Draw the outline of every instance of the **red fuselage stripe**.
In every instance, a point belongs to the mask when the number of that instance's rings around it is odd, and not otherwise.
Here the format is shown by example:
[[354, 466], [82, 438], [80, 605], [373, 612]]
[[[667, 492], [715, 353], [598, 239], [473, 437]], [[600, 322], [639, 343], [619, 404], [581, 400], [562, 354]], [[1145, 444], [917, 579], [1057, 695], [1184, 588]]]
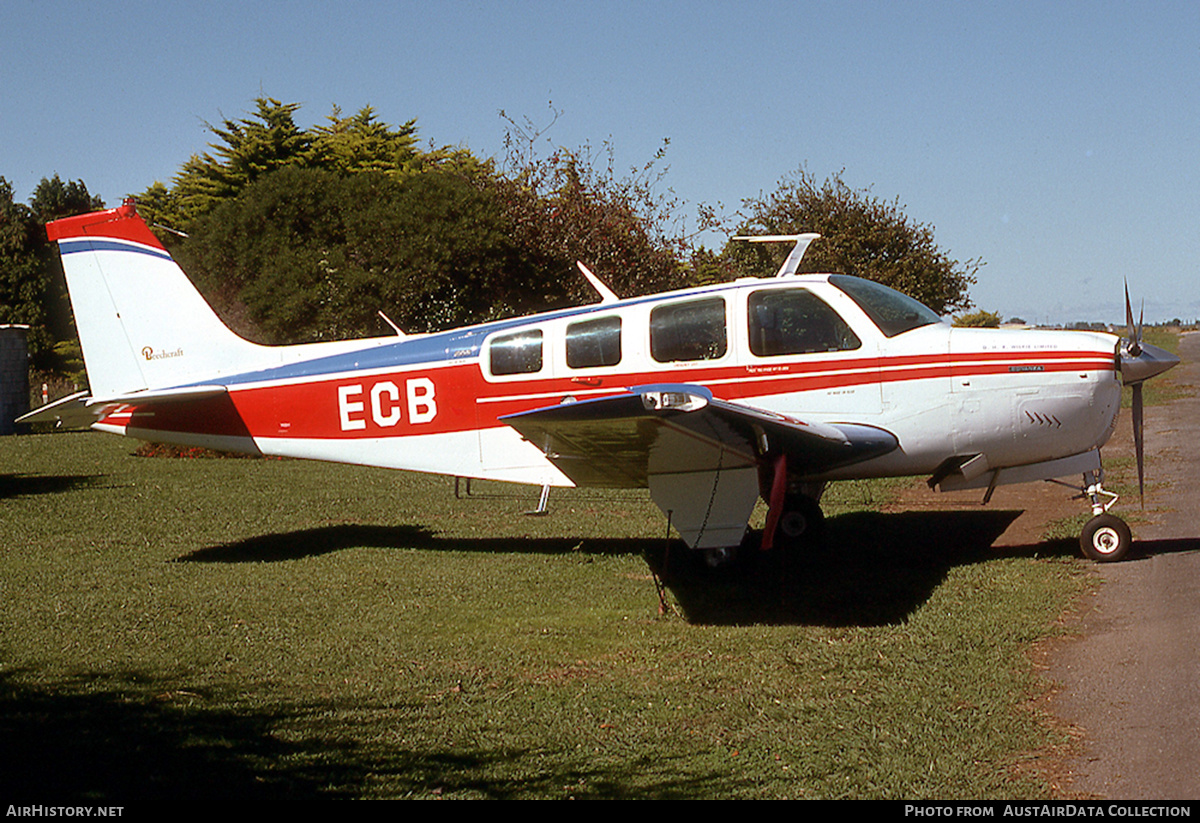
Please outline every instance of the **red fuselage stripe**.
[[713, 368], [695, 367], [668, 371], [586, 375], [581, 383], [568, 378], [487, 381], [482, 374], [478, 362], [370, 375], [347, 373], [304, 382], [232, 388], [218, 415], [213, 404], [158, 404], [111, 415], [102, 422], [160, 431], [310, 439], [330, 439], [435, 434], [501, 426], [497, 419], [505, 415], [556, 404], [567, 395], [582, 399], [619, 393], [631, 386], [653, 383], [693, 383], [709, 387], [718, 398], [729, 400], [917, 380], [944, 380], [1013, 373], [1115, 372], [1115, 361], [1110, 354], [1086, 351], [985, 352], [857, 358]]

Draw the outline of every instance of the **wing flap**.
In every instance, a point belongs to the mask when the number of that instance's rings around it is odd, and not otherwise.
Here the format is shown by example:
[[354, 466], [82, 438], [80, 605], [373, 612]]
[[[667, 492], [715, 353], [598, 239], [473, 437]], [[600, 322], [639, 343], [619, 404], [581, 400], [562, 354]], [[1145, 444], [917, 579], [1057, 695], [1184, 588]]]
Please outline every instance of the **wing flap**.
[[727, 451], [730, 465], [754, 465], [752, 445], [713, 417], [693, 420], [681, 419], [688, 413], [672, 408], [647, 407], [660, 399], [647, 400], [643, 394], [630, 393], [613, 397], [554, 406], [501, 418], [546, 454], [548, 459], [577, 485], [624, 488], [646, 488], [650, 474], [710, 470], [719, 465]]

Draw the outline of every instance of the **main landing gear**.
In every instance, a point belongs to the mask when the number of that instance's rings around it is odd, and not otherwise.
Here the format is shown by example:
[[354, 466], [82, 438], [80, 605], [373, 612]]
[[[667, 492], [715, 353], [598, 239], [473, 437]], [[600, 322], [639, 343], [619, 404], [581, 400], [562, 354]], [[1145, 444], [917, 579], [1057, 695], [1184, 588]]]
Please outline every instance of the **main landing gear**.
[[773, 501], [768, 497], [768, 518], [761, 534], [748, 532], [740, 546], [705, 550], [705, 562], [710, 569], [727, 568], [747, 562], [761, 551], [776, 551], [787, 553], [819, 546], [824, 533], [825, 519], [819, 502], [825, 483], [815, 484], [804, 484], [779, 496]]
[[786, 454], [781, 454], [760, 462], [759, 475], [760, 492], [768, 505], [768, 513], [762, 536], [761, 547], [765, 551], [777, 548], [787, 551], [817, 544], [823, 534], [824, 518], [819, 502], [826, 483], [789, 483]]
[[787, 493], [777, 511], [773, 506], [769, 510], [767, 522], [761, 534], [748, 532], [740, 547], [705, 549], [705, 563], [711, 569], [725, 569], [748, 562], [760, 551], [775, 551], [787, 554], [804, 549], [811, 549], [820, 545], [824, 533], [825, 519], [819, 503], [819, 497], [824, 485], [819, 489], [805, 488], [806, 493], [798, 491]]
[[824, 530], [824, 516], [817, 499], [804, 493], [793, 493], [786, 495], [775, 531], [773, 543], [775, 547], [788, 551], [815, 544], [820, 540]]

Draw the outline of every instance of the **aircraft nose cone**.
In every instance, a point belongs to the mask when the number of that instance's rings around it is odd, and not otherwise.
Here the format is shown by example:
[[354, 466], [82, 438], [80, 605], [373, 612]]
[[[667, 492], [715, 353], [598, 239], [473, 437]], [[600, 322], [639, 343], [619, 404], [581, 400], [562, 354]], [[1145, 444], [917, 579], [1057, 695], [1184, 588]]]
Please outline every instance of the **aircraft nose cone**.
[[1177, 356], [1161, 348], [1148, 344], [1142, 343], [1140, 353], [1132, 357], [1126, 350], [1121, 353], [1121, 365], [1122, 379], [1125, 384], [1137, 383], [1156, 376], [1177, 365], [1180, 361]]

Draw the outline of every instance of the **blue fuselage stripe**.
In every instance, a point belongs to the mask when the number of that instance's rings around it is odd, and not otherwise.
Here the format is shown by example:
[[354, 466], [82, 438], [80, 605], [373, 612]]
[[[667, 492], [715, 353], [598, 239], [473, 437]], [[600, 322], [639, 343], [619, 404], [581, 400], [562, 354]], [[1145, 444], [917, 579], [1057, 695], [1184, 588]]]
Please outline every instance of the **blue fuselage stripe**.
[[128, 243], [106, 239], [94, 238], [78, 238], [58, 241], [60, 253], [64, 255], [83, 252], [108, 251], [125, 252], [142, 254], [173, 262], [171, 256], [165, 251], [138, 244]]
[[[628, 299], [614, 304], [592, 304], [535, 315], [512, 318], [476, 326], [450, 330], [411, 340], [399, 339], [394, 343], [304, 361], [293, 364], [230, 376], [219, 381], [225, 386], [270, 381], [308, 378], [360, 370], [384, 369], [456, 361], [472, 361], [477, 358], [484, 338], [495, 332], [568, 317], [623, 309], [633, 305], [664, 300], [663, 294]], [[689, 297], [743, 287], [744, 284], [720, 284], [690, 291], [677, 295]]]

